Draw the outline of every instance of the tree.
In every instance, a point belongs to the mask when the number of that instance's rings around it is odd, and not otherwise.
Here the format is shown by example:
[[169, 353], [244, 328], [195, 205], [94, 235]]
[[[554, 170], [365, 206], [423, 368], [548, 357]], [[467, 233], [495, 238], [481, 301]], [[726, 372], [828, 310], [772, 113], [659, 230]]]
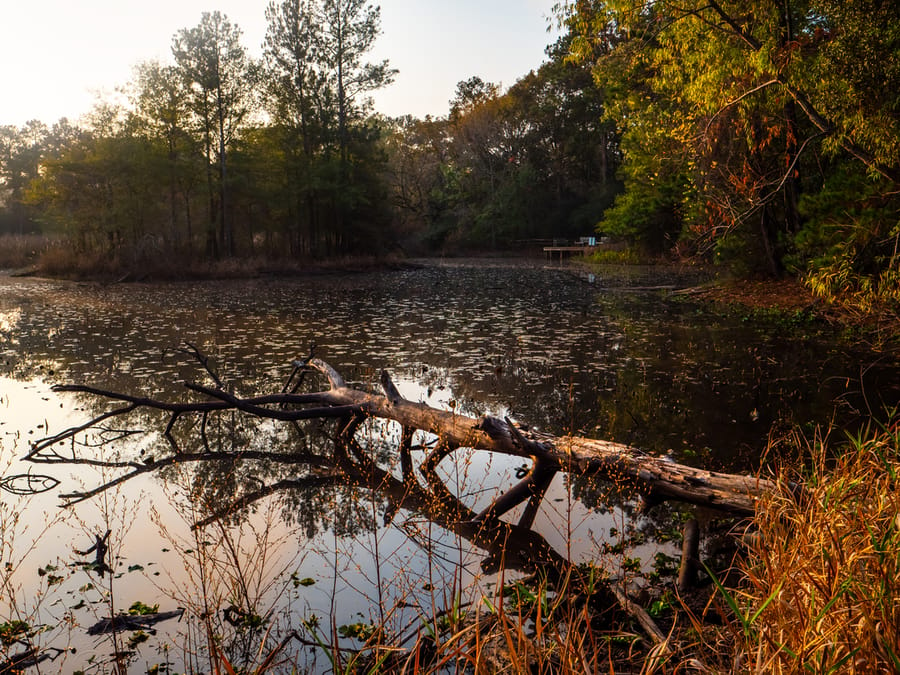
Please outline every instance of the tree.
[[320, 52], [321, 46], [320, 30], [317, 9], [313, 0], [283, 0], [279, 3], [272, 0], [266, 10], [267, 28], [264, 49], [270, 112], [275, 121], [299, 129], [304, 153], [311, 157], [316, 141], [313, 130], [317, 113], [321, 113], [327, 74], [323, 71]]
[[[284, 185], [282, 189], [289, 205], [284, 214], [292, 252], [313, 255], [358, 247], [371, 234], [372, 204], [383, 201], [382, 190], [374, 176], [379, 174], [382, 161], [373, 150], [379, 127], [363, 121], [370, 102], [362, 95], [392, 82], [394, 72], [385, 61], [377, 64], [363, 63], [380, 31], [380, 10], [357, 0], [281, 0], [269, 4], [265, 54], [271, 113], [281, 136]], [[377, 222], [384, 218], [375, 214]]]
[[9, 125], [0, 127], [0, 208], [2, 212], [0, 223], [0, 231], [21, 234], [31, 231], [35, 226], [26, 199], [27, 190], [32, 181], [38, 178], [42, 159], [46, 153], [50, 132], [45, 124], [36, 120], [32, 120], [19, 128]]
[[[822, 188], [821, 169], [835, 153], [846, 153], [889, 187], [900, 182], [900, 156], [890, 138], [897, 138], [896, 95], [882, 83], [896, 81], [897, 22], [887, 5], [876, 1], [856, 4], [804, 1], [750, 3], [743, 0], [641, 3], [630, 0], [580, 2], [563, 7], [559, 16], [574, 35], [573, 52], [594, 64], [596, 78], [613, 94], [614, 104], [607, 109], [624, 134], [626, 192], [601, 225], [625, 228], [669, 221], [660, 231], [631, 229], [637, 241], [670, 247], [679, 238], [720, 254], [728, 252], [749, 263], [747, 267], [779, 273], [804, 222], [800, 207], [803, 194], [813, 194]], [[612, 47], [598, 54], [593, 48], [598, 43]]]
[[[173, 39], [172, 50], [179, 73], [191, 92], [191, 111], [195, 118], [203, 141], [208, 168], [207, 181], [209, 202], [208, 215], [210, 226], [208, 244], [214, 255], [220, 251], [231, 257], [236, 253], [232, 218], [229, 213], [227, 151], [255, 108], [254, 94], [257, 81], [257, 68], [240, 42], [241, 31], [220, 12], [203, 12], [201, 21], [196, 27], [179, 31]], [[216, 181], [213, 180], [213, 165], [217, 170]]]
[[285, 215], [292, 253], [310, 253], [315, 247], [319, 231], [315, 166], [327, 140], [325, 132], [328, 125], [329, 105], [328, 76], [321, 59], [321, 29], [316, 5], [310, 0], [283, 0], [279, 3], [271, 2], [266, 10], [267, 26], [264, 50], [268, 107], [271, 116], [278, 128], [282, 153], [283, 197], [288, 204]]
[[281, 141], [282, 191], [287, 201], [283, 215], [292, 253], [312, 255], [359, 248], [364, 240], [371, 251], [373, 226], [385, 220], [382, 213], [372, 207], [384, 204], [383, 189], [378, 178], [383, 160], [376, 151], [380, 126], [363, 120], [371, 102], [362, 95], [390, 83], [395, 73], [385, 60], [377, 64], [363, 62], [380, 31], [380, 10], [358, 0], [279, 0], [268, 5], [265, 59], [268, 76], [269, 109]]
[[[603, 119], [606, 96], [602, 89], [595, 85], [590, 67], [567, 60], [568, 49], [562, 42], [547, 50], [550, 60], [502, 93], [500, 86], [474, 76], [458, 83], [447, 118], [405, 125], [411, 136], [408, 143], [393, 146], [407, 162], [417, 157], [417, 165], [429, 171], [428, 201], [423, 199], [421, 190], [413, 203], [406, 185], [401, 203], [417, 210], [431, 243], [494, 247], [541, 238], [570, 238], [589, 233], [620, 187], [615, 175], [621, 157], [613, 124]], [[420, 140], [421, 130], [434, 126], [441, 137], [438, 142]], [[422, 161], [430, 153], [431, 161]]]
[[155, 160], [157, 154], [152, 144], [129, 125], [123, 111], [115, 106], [99, 104], [88, 115], [90, 126], [57, 146], [52, 155], [48, 153], [42, 160], [40, 177], [31, 182], [28, 192], [28, 202], [38, 209], [43, 220], [70, 234], [76, 250], [83, 253], [104, 254], [104, 266], [117, 262], [128, 263], [119, 257], [124, 255], [136, 262], [141, 257], [155, 252], [154, 239], [160, 223], [165, 222], [163, 203], [159, 198], [162, 179]]
[[368, 98], [360, 101], [359, 97], [367, 92], [381, 88], [391, 83], [397, 71], [390, 68], [387, 59], [376, 64], [363, 62], [363, 58], [371, 49], [380, 32], [380, 7], [369, 5], [367, 0], [323, 0], [319, 10], [319, 19], [321, 23], [321, 62], [329, 69], [336, 95], [338, 132], [341, 161], [347, 163], [348, 125], [355, 115], [365, 111], [370, 105]]
[[[132, 88], [133, 121], [140, 133], [160, 145], [164, 152], [164, 161], [168, 178], [169, 224], [167, 237], [174, 248], [178, 249], [182, 242], [179, 224], [179, 214], [183, 212], [187, 249], [191, 251], [193, 238], [191, 197], [196, 180], [195, 163], [196, 147], [189, 135], [189, 93], [175, 68], [153, 61], [140, 64], [135, 68], [135, 77]], [[179, 208], [180, 201], [184, 208]]]

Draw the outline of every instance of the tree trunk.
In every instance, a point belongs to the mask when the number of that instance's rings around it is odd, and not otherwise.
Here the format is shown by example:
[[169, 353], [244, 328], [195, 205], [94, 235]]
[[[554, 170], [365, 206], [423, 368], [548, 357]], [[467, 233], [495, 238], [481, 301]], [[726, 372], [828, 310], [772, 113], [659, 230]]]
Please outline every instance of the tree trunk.
[[[682, 465], [623, 444], [577, 436], [555, 436], [534, 431], [510, 421], [488, 416], [476, 418], [403, 399], [385, 371], [381, 377], [382, 395], [349, 388], [337, 372], [321, 360], [309, 359], [295, 363], [295, 373], [312, 369], [326, 376], [331, 388], [310, 393], [291, 393], [287, 383], [281, 393], [245, 398], [228, 393], [215, 376], [216, 387], [187, 383], [186, 387], [204, 398], [196, 402], [174, 403], [76, 385], [56, 386], [57, 391], [79, 392], [127, 403], [125, 407], [35, 444], [27, 459], [40, 462], [59, 461], [52, 446], [105, 422], [109, 417], [127, 414], [138, 408], [166, 411], [172, 416], [167, 431], [183, 416], [205, 416], [226, 410], [237, 410], [260, 418], [288, 422], [316, 419], [339, 419], [347, 417], [375, 417], [399, 423], [404, 429], [424, 431], [437, 437], [437, 447], [424, 458], [421, 471], [427, 475], [440, 461], [463, 447], [532, 459], [535, 463], [528, 477], [496, 498], [486, 510], [474, 516], [479, 521], [495, 519], [520, 503], [530, 499], [523, 521], [531, 519], [550, 480], [557, 472], [600, 477], [640, 496], [648, 507], [665, 500], [676, 500], [739, 515], [752, 515], [759, 496], [775, 488], [772, 482], [755, 476], [721, 473]], [[134, 472], [89, 492], [69, 494], [71, 501], [83, 500], [134, 475], [157, 469], [165, 462], [158, 458], [152, 467], [141, 464], [129, 465]], [[176, 452], [167, 459], [174, 463], [186, 460], [182, 453]], [[194, 350], [204, 367], [208, 362]]]
[[[435, 434], [442, 442], [453, 448], [467, 447], [534, 459], [558, 471], [602, 477], [632, 486], [649, 504], [672, 499], [742, 515], [753, 514], [758, 497], [775, 486], [769, 481], [756, 477], [714, 472], [675, 463], [666, 458], [654, 457], [632, 447], [608, 441], [575, 436], [558, 437], [537, 432], [511, 422], [487, 416], [478, 419], [406, 400], [396, 394], [383, 396], [348, 388], [342, 384], [319, 394], [322, 402], [335, 406], [354, 406], [372, 415]], [[328, 367], [320, 362], [312, 362], [315, 367]], [[382, 377], [384, 383], [390, 382], [385, 373]]]

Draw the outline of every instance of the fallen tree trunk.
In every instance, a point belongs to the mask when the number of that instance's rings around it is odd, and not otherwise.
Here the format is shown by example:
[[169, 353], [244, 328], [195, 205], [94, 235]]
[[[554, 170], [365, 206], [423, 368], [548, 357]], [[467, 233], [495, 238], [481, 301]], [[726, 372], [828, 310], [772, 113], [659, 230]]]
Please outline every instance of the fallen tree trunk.
[[[475, 418], [402, 398], [386, 371], [381, 376], [382, 395], [348, 387], [342, 377], [324, 361], [312, 358], [294, 363], [294, 373], [313, 370], [328, 378], [330, 389], [309, 393], [296, 393], [286, 385], [281, 393], [245, 398], [227, 392], [213, 373], [214, 388], [190, 383], [185, 386], [206, 398], [200, 402], [174, 403], [108, 391], [82, 385], [64, 385], [54, 388], [58, 391], [85, 393], [124, 403], [124, 407], [109, 411], [85, 424], [36, 443], [26, 459], [45, 463], [72, 462], [71, 456], [56, 457], [52, 446], [104, 421], [143, 407], [164, 411], [172, 415], [165, 435], [174, 444], [169, 432], [180, 417], [191, 414], [207, 415], [224, 410], [238, 410], [257, 417], [292, 422], [303, 420], [371, 416], [396, 422], [410, 433], [416, 429], [436, 436], [439, 446], [425, 459], [425, 467], [432, 467], [459, 448], [471, 448], [533, 459], [534, 465], [528, 476], [496, 499], [477, 519], [497, 517], [529, 498], [532, 502], [522, 521], [533, 518], [536, 506], [553, 476], [558, 471], [607, 479], [643, 498], [647, 507], [666, 500], [676, 500], [739, 515], [751, 515], [759, 496], [775, 487], [771, 482], [758, 477], [715, 472], [679, 464], [623, 444], [577, 436], [559, 437], [539, 432], [512, 421], [489, 416]], [[119, 465], [133, 472], [89, 492], [63, 496], [78, 501], [134, 475], [157, 469], [161, 463], [125, 462]], [[411, 471], [411, 462], [400, 448], [405, 473]], [[176, 453], [176, 461], [185, 461], [184, 453]]]
[[[558, 472], [599, 477], [613, 482], [628, 495], [640, 495], [648, 505], [672, 499], [713, 508], [736, 515], [752, 515], [757, 498], [775, 486], [766, 480], [693, 468], [655, 457], [627, 445], [575, 436], [553, 437], [507, 419], [486, 416], [476, 418], [403, 399], [386, 372], [381, 375], [381, 394], [352, 389], [329, 364], [311, 357], [294, 363], [293, 371], [279, 393], [248, 397], [237, 396], [212, 372], [205, 357], [192, 347], [187, 352], [197, 359], [212, 379], [213, 386], [186, 383], [196, 400], [172, 402], [80, 385], [61, 385], [56, 391], [79, 393], [117, 403], [84, 423], [34, 443], [26, 459], [45, 464], [83, 464], [111, 470], [115, 475], [93, 488], [61, 495], [67, 505], [83, 501], [140, 475], [178, 465], [259, 460], [280, 465], [285, 471], [280, 480], [245, 490], [243, 494], [205, 506], [210, 514], [193, 525], [202, 528], [277, 492], [351, 485], [378, 492], [389, 500], [386, 523], [400, 507], [426, 515], [428, 519], [488, 552], [482, 568], [542, 569], [559, 579], [571, 579], [574, 565], [530, 527], [551, 482]], [[443, 482], [435, 468], [445, 459], [464, 447], [531, 459], [534, 463], [525, 478], [498, 496], [482, 512], [475, 512]], [[303, 421], [331, 420], [325, 444], [314, 447], [282, 445], [268, 449], [247, 442], [223, 452], [208, 436], [212, 416], [237, 411], [250, 417], [298, 425]], [[169, 418], [153, 455], [103, 457], [97, 450], [143, 432], [135, 426], [109, 428], [108, 423], [148, 409]], [[358, 432], [370, 418], [398, 423], [402, 429], [389, 460], [361, 440]], [[590, 584], [594, 594], [604, 596], [601, 607], [618, 607], [641, 622], [653, 641], [662, 644], [664, 635], [624, 595], [606, 584]], [[299, 393], [307, 373], [323, 374], [330, 384], [326, 390]], [[518, 524], [505, 522], [499, 517], [527, 500]], [[191, 420], [185, 425], [190, 441], [186, 447], [175, 432], [182, 420]], [[54, 483], [31, 478], [27, 485], [46, 489]], [[424, 452], [414, 463], [413, 449]]]
[[[331, 391], [321, 393], [321, 400], [335, 406], [356, 406], [372, 415], [395, 421], [404, 426], [431, 432], [448, 445], [485, 450], [534, 459], [547, 468], [628, 483], [651, 504], [670, 499], [713, 508], [738, 515], [751, 515], [760, 495], [774, 488], [773, 483], [758, 477], [715, 472], [679, 464], [665, 458], [651, 456], [636, 448], [613, 442], [574, 436], [558, 437], [541, 433], [510, 421], [487, 416], [478, 419], [403, 399], [392, 385], [386, 372], [382, 374], [383, 396], [348, 388], [337, 374], [331, 371]], [[326, 374], [332, 369], [322, 362], [312, 363]]]

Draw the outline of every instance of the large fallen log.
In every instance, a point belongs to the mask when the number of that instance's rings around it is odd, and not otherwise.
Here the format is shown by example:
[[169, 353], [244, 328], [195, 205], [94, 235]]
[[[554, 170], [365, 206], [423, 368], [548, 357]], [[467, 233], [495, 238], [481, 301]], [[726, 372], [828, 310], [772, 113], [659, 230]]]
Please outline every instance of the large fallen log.
[[[751, 475], [739, 475], [709, 471], [676, 463], [664, 457], [654, 457], [636, 448], [613, 442], [574, 436], [557, 437], [490, 416], [475, 419], [453, 411], [439, 410], [425, 404], [406, 400], [400, 396], [385, 371], [382, 375], [383, 396], [348, 388], [342, 379], [324, 362], [313, 360], [310, 364], [328, 375], [332, 386], [330, 391], [321, 393], [320, 400], [334, 406], [354, 406], [376, 416], [395, 421], [406, 427], [421, 429], [436, 434], [446, 445], [486, 450], [534, 459], [544, 471], [551, 470], [602, 477], [620, 483], [627, 482], [651, 504], [669, 499], [705, 506], [740, 515], [752, 515], [759, 495], [775, 487], [771, 482]], [[210, 395], [219, 396], [215, 391], [207, 390]]]
[[[649, 505], [666, 500], [678, 500], [739, 515], [752, 515], [757, 498], [775, 487], [766, 480], [687, 467], [622, 444], [576, 436], [553, 436], [504, 419], [488, 416], [472, 417], [403, 398], [386, 372], [382, 372], [380, 394], [351, 388], [329, 364], [311, 357], [294, 363], [293, 371], [279, 393], [248, 397], [237, 396], [212, 372], [205, 357], [192, 347], [190, 351], [211, 377], [212, 386], [186, 382], [195, 399], [187, 401], [167, 401], [80, 385], [62, 385], [54, 388], [115, 403], [84, 423], [35, 442], [26, 459], [45, 464], [81, 464], [109, 469], [101, 486], [61, 495], [67, 506], [83, 501], [140, 475], [177, 465], [257, 460], [283, 467], [281, 479], [251, 488], [225, 502], [207, 505], [209, 515], [194, 524], [202, 528], [276, 492], [351, 485], [378, 492], [390, 502], [385, 521], [401, 508], [425, 515], [431, 521], [471, 542], [488, 553], [482, 568], [542, 569], [558, 579], [572, 579], [573, 565], [530, 527], [551, 481], [558, 472], [611, 480], [630, 495], [640, 495]], [[518, 483], [496, 497], [486, 509], [476, 513], [442, 481], [436, 469], [441, 462], [464, 447], [532, 459], [531, 471]], [[250, 417], [298, 425], [302, 422], [332, 420], [322, 447], [275, 447], [264, 450], [247, 443], [223, 452], [207, 437], [213, 416], [239, 411]], [[163, 440], [152, 456], [105, 456], [97, 450], [142, 432], [133, 425], [110, 427], [109, 423], [147, 410], [167, 415]], [[360, 440], [359, 431], [369, 418], [398, 423], [402, 429], [391, 456], [400, 463], [384, 466], [384, 457]], [[601, 607], [619, 607], [642, 624], [654, 642], [660, 642], [661, 633], [625, 595], [607, 584], [590, 583], [594, 594], [604, 596]], [[306, 374], [321, 374], [329, 381], [327, 390], [301, 392]], [[518, 523], [506, 523], [500, 516], [527, 501]], [[190, 443], [177, 440], [175, 429], [185, 419]], [[51, 482], [31, 480], [28, 484], [45, 488]]]
[[[204, 397], [200, 401], [175, 403], [104, 390], [82, 385], [62, 385], [54, 388], [58, 391], [84, 393], [126, 404], [88, 422], [36, 443], [26, 459], [45, 463], [60, 462], [72, 463], [71, 456], [56, 457], [53, 446], [109, 419], [142, 408], [164, 411], [172, 415], [165, 435], [174, 445], [169, 432], [182, 415], [206, 415], [225, 410], [236, 410], [262, 418], [292, 422], [314, 419], [349, 419], [367, 415], [396, 422], [411, 434], [415, 429], [434, 435], [439, 441], [423, 465], [431, 469], [444, 458], [461, 448], [472, 448], [532, 459], [535, 464], [527, 477], [500, 496], [477, 519], [498, 517], [526, 499], [532, 500], [521, 523], [527, 525], [553, 475], [559, 471], [607, 479], [643, 498], [648, 506], [666, 500], [676, 500], [739, 515], [752, 515], [758, 497], [773, 488], [773, 483], [755, 476], [721, 473], [683, 465], [619, 443], [576, 436], [553, 436], [507, 420], [489, 416], [474, 418], [452, 410], [443, 410], [403, 398], [385, 371], [381, 378], [382, 393], [371, 393], [348, 387], [343, 378], [327, 363], [311, 357], [294, 363], [294, 373], [312, 370], [324, 375], [331, 386], [326, 390], [298, 394], [286, 384], [281, 393], [245, 398], [229, 393], [213, 374], [214, 387], [186, 383], [187, 388]], [[156, 470], [165, 460], [157, 460], [152, 466], [143, 461], [121, 462], [118, 466], [131, 471], [102, 487], [88, 492], [63, 495], [77, 502], [137, 474]], [[411, 462], [401, 448], [404, 473], [411, 471]], [[189, 459], [180, 451], [171, 456], [173, 462]]]

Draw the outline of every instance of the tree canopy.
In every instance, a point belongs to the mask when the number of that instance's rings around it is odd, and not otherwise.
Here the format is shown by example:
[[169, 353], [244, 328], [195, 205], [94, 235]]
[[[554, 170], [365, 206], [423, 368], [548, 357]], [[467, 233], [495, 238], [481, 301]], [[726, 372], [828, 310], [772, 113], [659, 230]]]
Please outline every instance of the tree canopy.
[[804, 1], [750, 2], [738, 0], [672, 2], [588, 1], [559, 5], [557, 14], [573, 35], [572, 58], [591, 64], [597, 82], [608, 93], [607, 118], [615, 122], [622, 138], [624, 191], [599, 226], [654, 251], [676, 247], [708, 254], [746, 270], [779, 274], [787, 270], [808, 274], [812, 286], [827, 296], [853, 296], [862, 304], [897, 303], [900, 163], [900, 102], [897, 86], [900, 58], [900, 21], [892, 3], [875, 0], [857, 3]]
[[876, 0], [849, 3], [820, 0], [566, 1], [555, 7], [561, 37], [547, 48], [546, 62], [505, 89], [474, 74], [460, 82], [442, 117], [386, 119], [372, 112], [370, 93], [391, 83], [396, 72], [387, 63], [367, 59], [380, 30], [380, 10], [360, 0], [272, 0], [266, 10], [267, 30], [260, 62], [241, 45], [241, 30], [219, 12], [203, 13], [200, 23], [173, 36], [171, 63], [142, 62], [127, 85], [127, 103], [102, 102], [84, 121], [0, 127], [0, 229], [7, 232], [61, 231], [76, 251], [131, 264], [147, 259], [245, 257], [302, 259], [393, 250], [424, 253], [510, 248], [526, 242], [580, 237], [597, 231], [652, 256], [696, 256], [748, 274], [802, 274], [817, 292], [869, 310], [900, 304], [900, 21], [892, 3]]

